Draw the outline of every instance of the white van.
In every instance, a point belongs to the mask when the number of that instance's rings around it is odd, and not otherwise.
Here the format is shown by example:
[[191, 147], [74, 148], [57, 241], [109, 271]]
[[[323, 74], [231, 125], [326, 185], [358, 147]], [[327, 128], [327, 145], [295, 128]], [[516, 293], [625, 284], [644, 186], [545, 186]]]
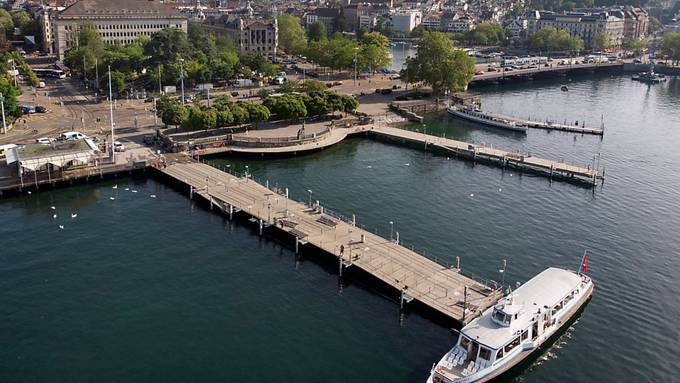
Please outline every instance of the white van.
[[60, 133], [59, 140], [63, 141], [76, 140], [82, 139], [89, 138], [89, 137], [79, 132], [75, 131], [71, 131], [69, 132], [65, 132], [61, 134]]

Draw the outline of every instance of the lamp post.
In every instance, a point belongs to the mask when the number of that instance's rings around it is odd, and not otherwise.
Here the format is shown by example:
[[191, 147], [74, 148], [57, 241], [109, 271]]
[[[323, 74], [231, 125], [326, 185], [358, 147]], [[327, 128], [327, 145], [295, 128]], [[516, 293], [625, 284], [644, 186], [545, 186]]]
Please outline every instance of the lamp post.
[[113, 105], [112, 94], [111, 75], [110, 64], [108, 67], [109, 93], [109, 99], [110, 113], [111, 135], [111, 155], [112, 161], [115, 165], [115, 149], [114, 144], [115, 140], [114, 135], [114, 127], [115, 125], [113, 119]]
[[354, 64], [354, 86], [358, 85], [357, 84], [357, 55], [358, 47], [355, 47], [354, 50], [354, 60], [353, 58]]
[[181, 88], [181, 95], [182, 99], [181, 102], [183, 106], [185, 103], [184, 83], [184, 79], [183, 66], [184, 59], [180, 58], [179, 60], [180, 64], [180, 68]]
[[0, 93], [0, 106], [2, 113], [3, 132], [3, 134], [6, 134], [7, 133], [5, 116], [4, 105], [4, 97], [2, 93]]

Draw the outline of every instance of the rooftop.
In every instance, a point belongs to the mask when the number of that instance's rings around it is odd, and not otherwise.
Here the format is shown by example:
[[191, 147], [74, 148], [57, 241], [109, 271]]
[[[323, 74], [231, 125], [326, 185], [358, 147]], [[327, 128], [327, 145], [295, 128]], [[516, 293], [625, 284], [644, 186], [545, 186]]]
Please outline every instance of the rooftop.
[[159, 2], [161, 1], [147, 0], [80, 0], [70, 6], [60, 13], [60, 17], [81, 17], [85, 16], [94, 17], [127, 16], [131, 17], [148, 16], [182, 17], [179, 13], [174, 10], [170, 5]]

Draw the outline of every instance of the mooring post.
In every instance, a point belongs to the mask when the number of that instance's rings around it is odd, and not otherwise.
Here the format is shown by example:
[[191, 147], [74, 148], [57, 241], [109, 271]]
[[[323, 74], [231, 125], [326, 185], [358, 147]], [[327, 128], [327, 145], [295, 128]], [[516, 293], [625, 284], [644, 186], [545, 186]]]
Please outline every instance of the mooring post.
[[210, 206], [210, 210], [213, 210], [213, 200], [211, 195], [209, 195]]
[[396, 235], [396, 239], [395, 243], [398, 244], [399, 244], [400, 240], [399, 239], [399, 233], [397, 230]]
[[288, 188], [285, 188], [285, 196], [288, 200], [289, 196], [289, 193]]
[[403, 310], [404, 306], [404, 291], [405, 290], [401, 289], [400, 294], [400, 310]]
[[352, 214], [352, 226], [354, 226], [355, 228], [356, 224], [356, 219], [355, 214]]
[[193, 186], [190, 185], [190, 200], [192, 200], [193, 196]]
[[361, 235], [360, 239], [361, 243], [365, 243], [365, 234], [361, 234]]
[[552, 178], [554, 169], [554, 165], [555, 164], [551, 163], [550, 168], [550, 178]]
[[269, 182], [267, 178], [266, 183], [266, 188], [269, 189]]
[[458, 256], [456, 256], [456, 268], [459, 272], [460, 270], [460, 257]]
[[339, 277], [342, 277], [343, 265], [343, 260], [342, 256], [339, 256]]
[[232, 220], [233, 220], [233, 205], [230, 204], [229, 207], [229, 219]]
[[259, 235], [262, 236], [263, 230], [263, 220], [261, 219], [259, 219]]

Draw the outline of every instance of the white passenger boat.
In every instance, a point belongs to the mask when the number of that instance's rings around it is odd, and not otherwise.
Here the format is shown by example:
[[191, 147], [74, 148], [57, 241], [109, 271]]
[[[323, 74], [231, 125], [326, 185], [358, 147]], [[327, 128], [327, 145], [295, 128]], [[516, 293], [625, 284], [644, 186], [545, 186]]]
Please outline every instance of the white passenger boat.
[[[585, 274], [558, 268], [548, 268], [530, 280], [472, 321], [461, 330], [457, 344], [432, 368], [427, 383], [435, 383], [454, 382], [458, 383], [485, 382], [498, 377], [526, 359], [555, 335], [570, 321], [593, 294], [593, 281]], [[587, 265], [585, 256], [580, 270], [587, 271]]]
[[470, 121], [480, 123], [488, 126], [526, 133], [528, 127], [525, 125], [519, 124], [512, 121], [508, 120], [482, 112], [481, 110], [475, 107], [462, 107], [452, 106], [447, 109], [448, 113], [460, 118]]

